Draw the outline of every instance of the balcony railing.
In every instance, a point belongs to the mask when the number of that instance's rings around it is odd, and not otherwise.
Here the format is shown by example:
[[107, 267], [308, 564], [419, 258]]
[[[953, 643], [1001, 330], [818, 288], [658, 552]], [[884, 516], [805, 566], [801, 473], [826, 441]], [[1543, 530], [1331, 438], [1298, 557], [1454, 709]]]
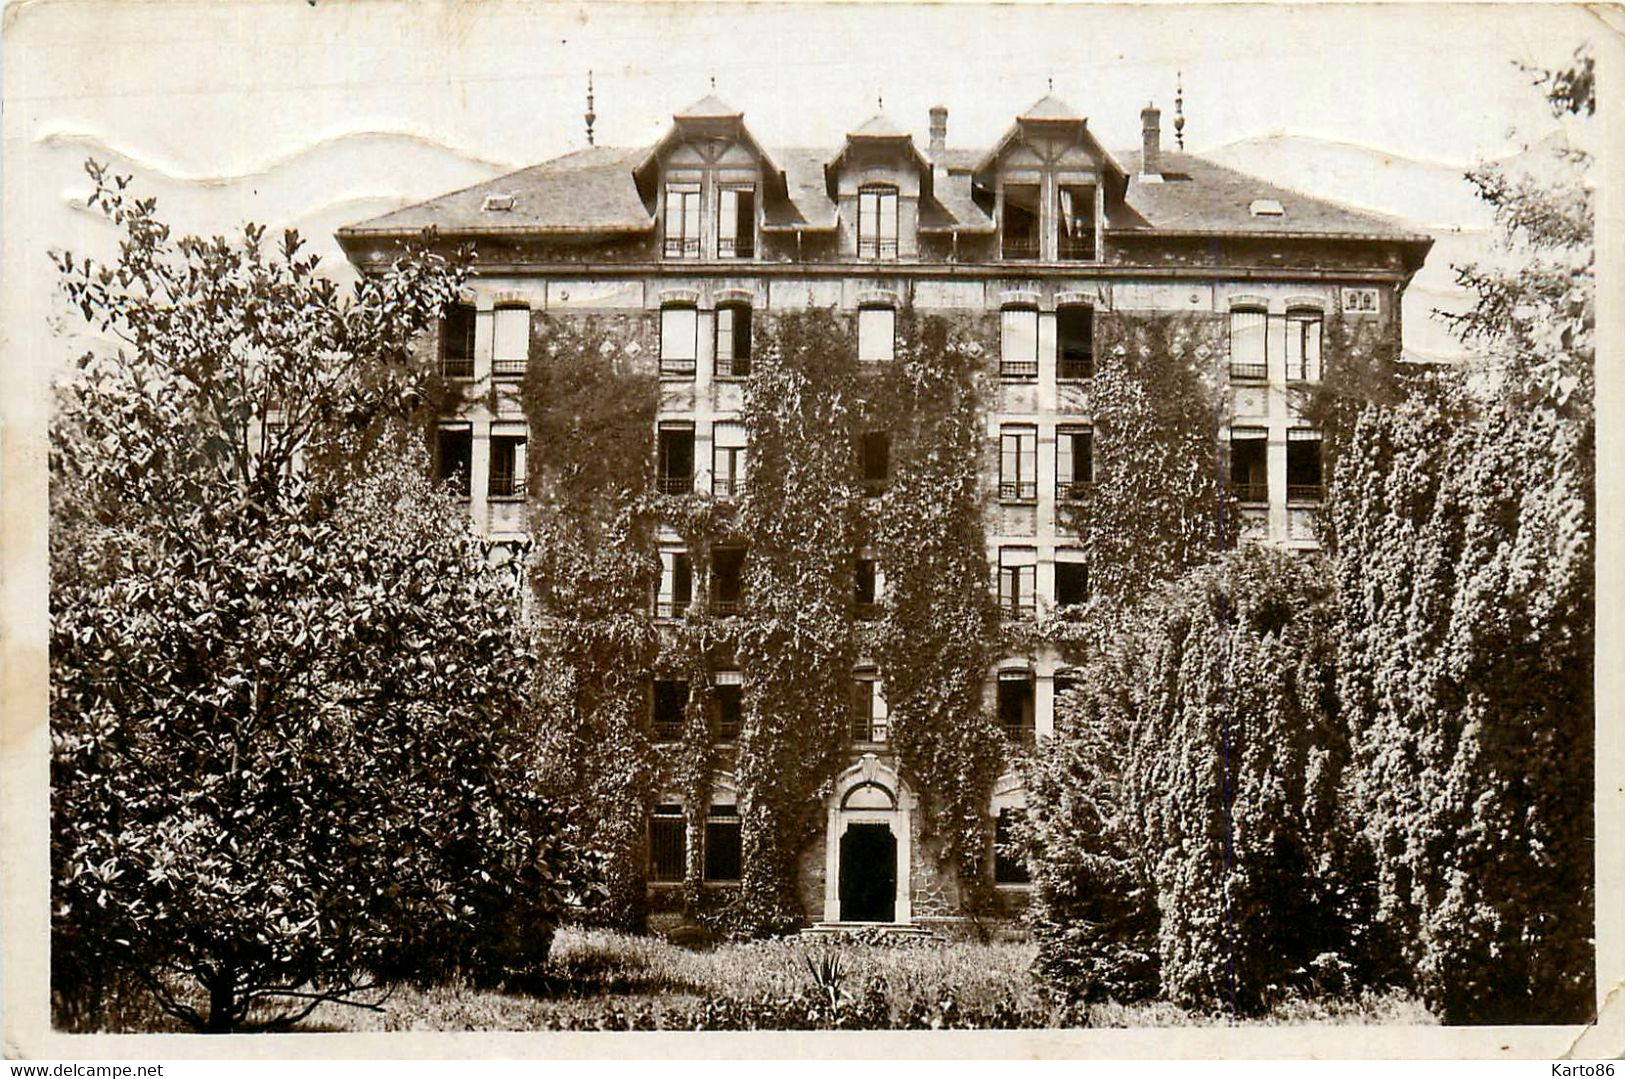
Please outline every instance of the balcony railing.
[[1032, 745], [1035, 741], [1035, 729], [1031, 721], [1001, 721], [1001, 729], [1007, 738], [1020, 745]]
[[753, 239], [748, 237], [718, 239], [718, 257], [723, 259], [740, 258], [751, 258], [754, 254], [754, 246]]
[[859, 258], [867, 259], [894, 260], [898, 257], [898, 242], [894, 239], [887, 240], [873, 239], [860, 239], [858, 245], [858, 252]]
[[999, 487], [999, 496], [1001, 501], [1008, 502], [1029, 502], [1036, 501], [1037, 482], [1033, 481], [1001, 481]]
[[713, 597], [709, 603], [709, 610], [712, 615], [718, 617], [731, 617], [740, 615], [743, 610], [743, 602], [740, 598], [725, 599]]
[[682, 732], [682, 720], [655, 720], [652, 725], [653, 738], [657, 742], [675, 742], [680, 739]]
[[654, 617], [658, 619], [676, 619], [681, 618], [687, 613], [692, 601], [688, 599], [676, 600], [663, 600], [657, 599], [654, 606]]
[[1254, 363], [1232, 362], [1229, 367], [1231, 376], [1233, 380], [1262, 381], [1267, 378], [1267, 363]]
[[743, 477], [731, 478], [713, 477], [712, 494], [713, 498], [724, 499], [733, 499], [742, 498], [746, 495], [748, 488], [747, 479]]
[[493, 359], [492, 366], [492, 373], [494, 377], [522, 377], [526, 372], [528, 361], [525, 357], [520, 358], [500, 359]]
[[1247, 503], [1267, 503], [1269, 499], [1268, 487], [1267, 483], [1236, 483], [1232, 485], [1235, 495], [1240, 502]]
[[719, 720], [716, 729], [717, 741], [724, 743], [731, 743], [737, 741], [741, 733], [742, 723], [737, 719], [731, 720]]
[[719, 358], [714, 363], [714, 375], [719, 378], [744, 378], [750, 374], [750, 358], [748, 355], [743, 357]]
[[1006, 236], [1003, 241], [1001, 247], [1002, 258], [1008, 260], [1037, 260], [1040, 253], [1040, 245], [1037, 237], [1016, 237]]
[[525, 477], [508, 473], [493, 472], [489, 484], [489, 498], [497, 499], [523, 500], [527, 494], [527, 483]]
[[661, 494], [676, 495], [683, 495], [693, 493], [693, 476], [686, 475], [662, 475], [657, 478], [657, 489]]
[[1096, 257], [1096, 245], [1093, 236], [1081, 237], [1062, 236], [1059, 241], [1058, 252], [1060, 260], [1075, 261], [1094, 261]]
[[700, 254], [700, 242], [698, 237], [667, 237], [664, 241], [663, 249], [664, 257], [669, 258], [698, 258]]
[[1036, 595], [1015, 597], [1000, 597], [998, 604], [1001, 618], [1012, 620], [1030, 619], [1036, 615]]
[[1303, 363], [1288, 363], [1286, 370], [1286, 377], [1288, 381], [1299, 382], [1320, 382], [1320, 374], [1318, 365]]
[[1058, 480], [1056, 488], [1056, 501], [1064, 503], [1076, 503], [1084, 500], [1087, 496], [1092, 487], [1092, 482], [1085, 480], [1067, 482]]
[[1038, 374], [1038, 360], [1002, 360], [1000, 367], [1000, 377], [1007, 379], [1035, 379]]
[[1320, 503], [1324, 496], [1324, 488], [1322, 484], [1287, 484], [1287, 498], [1290, 503]]
[[660, 361], [660, 374], [664, 376], [677, 376], [692, 377], [696, 371], [696, 361], [692, 358], [683, 359], [662, 357]]
[[1068, 381], [1079, 381], [1092, 378], [1094, 373], [1094, 366], [1093, 357], [1088, 355], [1076, 356], [1063, 355], [1059, 357], [1057, 375], [1058, 379]]
[[870, 742], [875, 743], [885, 743], [888, 738], [888, 724], [886, 720], [875, 720], [866, 716], [855, 716], [851, 722], [851, 735], [852, 741], [862, 743]]
[[442, 373], [444, 377], [468, 379], [474, 377], [474, 362], [472, 357], [445, 357], [442, 362]]

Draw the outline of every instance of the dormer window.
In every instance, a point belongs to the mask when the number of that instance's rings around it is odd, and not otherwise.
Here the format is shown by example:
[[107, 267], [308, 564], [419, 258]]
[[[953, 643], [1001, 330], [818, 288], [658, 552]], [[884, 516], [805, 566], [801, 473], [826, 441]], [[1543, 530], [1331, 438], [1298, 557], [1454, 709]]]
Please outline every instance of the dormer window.
[[725, 187], [719, 192], [717, 230], [717, 254], [719, 259], [748, 258], [754, 257], [755, 239], [754, 187]]
[[698, 182], [675, 182], [666, 184], [664, 255], [668, 258], [698, 258], [700, 254], [700, 208], [701, 188]]
[[895, 260], [898, 255], [898, 195], [896, 187], [889, 185], [864, 185], [859, 192], [858, 232], [857, 245], [859, 259]]
[[1097, 260], [1095, 198], [1096, 188], [1092, 185], [1062, 185], [1059, 189], [1060, 226], [1058, 255], [1061, 260], [1092, 261]]
[[1036, 184], [1006, 184], [1004, 188], [1001, 253], [1004, 259], [1035, 260], [1040, 257], [1040, 187]]

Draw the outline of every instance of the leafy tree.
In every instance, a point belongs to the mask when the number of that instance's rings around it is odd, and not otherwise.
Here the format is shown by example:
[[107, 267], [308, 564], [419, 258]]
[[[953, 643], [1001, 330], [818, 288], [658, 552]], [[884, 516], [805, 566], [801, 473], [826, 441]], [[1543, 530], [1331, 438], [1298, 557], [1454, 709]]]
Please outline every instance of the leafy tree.
[[1079, 688], [1062, 700], [1055, 738], [1042, 751], [1029, 788], [1030, 837], [1038, 868], [1036, 918], [1040, 970], [1063, 995], [1085, 1001], [1142, 997], [1156, 990], [1183, 1006], [1256, 1014], [1290, 991], [1339, 990], [1361, 962], [1358, 893], [1343, 871], [1351, 831], [1337, 808], [1346, 752], [1330, 688], [1334, 662], [1327, 586], [1320, 566], [1280, 553], [1252, 549], [1191, 572], [1129, 618], [1085, 661]]
[[512, 570], [495, 568], [454, 500], [429, 486], [419, 444], [394, 421], [415, 384], [409, 346], [461, 280], [458, 264], [417, 248], [343, 300], [290, 231], [275, 252], [252, 224], [239, 242], [171, 238], [152, 201], [125, 195], [126, 180], [91, 164], [95, 204], [122, 232], [116, 264], [56, 256], [67, 296], [119, 348], [83, 357], [65, 390], [52, 449], [53, 499], [51, 648], [53, 943], [55, 985], [64, 1001], [92, 996], [113, 971], [139, 978], [167, 1013], [206, 1032], [287, 1027], [327, 1000], [376, 1005], [371, 990], [394, 978], [463, 972], [486, 980], [522, 970], [544, 957], [563, 906], [585, 890], [584, 869], [537, 786], [523, 711], [532, 667]]
[[[1585, 154], [1555, 152], [1541, 177], [1483, 168], [1468, 174], [1503, 226], [1502, 264], [1458, 267], [1457, 277], [1478, 299], [1456, 322], [1458, 333], [1484, 357], [1465, 369], [1424, 377], [1406, 403], [1363, 412], [1348, 453], [1334, 472], [1332, 492], [1344, 661], [1340, 677], [1359, 765], [1358, 804], [1378, 859], [1382, 919], [1397, 935], [1428, 1004], [1448, 1022], [1577, 1022], [1594, 1009], [1592, 836], [1595, 511], [1592, 199], [1584, 180]], [[1555, 112], [1591, 114], [1588, 59], [1579, 68], [1545, 77]]]

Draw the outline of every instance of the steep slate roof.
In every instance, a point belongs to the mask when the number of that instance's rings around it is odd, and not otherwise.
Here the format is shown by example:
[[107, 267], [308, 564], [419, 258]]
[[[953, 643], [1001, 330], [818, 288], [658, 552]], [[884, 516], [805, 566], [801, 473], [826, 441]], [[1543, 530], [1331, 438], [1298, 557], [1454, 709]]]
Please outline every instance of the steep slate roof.
[[[341, 238], [414, 234], [432, 224], [448, 235], [646, 232], [654, 227], [653, 213], [638, 192], [633, 170], [649, 159], [651, 150], [598, 147], [579, 151], [338, 230]], [[1148, 183], [1139, 176], [1140, 154], [1134, 151], [1114, 155], [1129, 177], [1125, 205], [1111, 208], [1106, 226], [1116, 235], [1254, 235], [1339, 237], [1431, 242], [1431, 238], [1392, 218], [1314, 198], [1188, 154], [1163, 152], [1163, 173], [1180, 178]], [[764, 226], [771, 231], [828, 231], [836, 226], [837, 211], [826, 184], [825, 167], [841, 153], [837, 148], [778, 148], [769, 152], [771, 163], [783, 172], [787, 198], [763, 198]], [[922, 205], [920, 223], [925, 231], [991, 232], [996, 224], [971, 198], [971, 168], [985, 153], [955, 148], [938, 156], [942, 170], [931, 198]], [[1276, 199], [1284, 211], [1280, 216], [1256, 216], [1249, 209], [1256, 199]], [[512, 196], [511, 209], [485, 209], [487, 196]], [[1063, 104], [1046, 97], [1033, 106], [1054, 113], [1065, 109]], [[692, 108], [727, 109], [726, 105], [708, 96]], [[872, 137], [902, 137], [907, 133], [876, 130]]]
[[[1238, 233], [1285, 236], [1294, 235], [1413, 240], [1432, 240], [1396, 219], [1309, 196], [1189, 154], [1163, 151], [1161, 158], [1163, 175], [1190, 177], [1149, 183], [1139, 176], [1141, 157], [1139, 150], [1118, 154], [1131, 176], [1125, 200], [1136, 211], [1142, 223], [1111, 221], [1110, 228], [1127, 232], [1215, 234]], [[1285, 211], [1279, 216], [1255, 216], [1249, 208], [1257, 199], [1274, 199]]]
[[[341, 229], [340, 234], [416, 233], [433, 224], [445, 233], [464, 234], [529, 232], [638, 232], [653, 228], [652, 216], [639, 195], [631, 172], [647, 151], [594, 146]], [[487, 195], [514, 196], [511, 210], [484, 210]]]

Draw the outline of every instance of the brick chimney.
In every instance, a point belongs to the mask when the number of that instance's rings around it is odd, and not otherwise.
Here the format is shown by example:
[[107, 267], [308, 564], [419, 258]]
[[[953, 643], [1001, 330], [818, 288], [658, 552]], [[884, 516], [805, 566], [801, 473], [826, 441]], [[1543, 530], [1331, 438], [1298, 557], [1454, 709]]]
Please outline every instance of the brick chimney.
[[1160, 111], [1153, 104], [1149, 104], [1141, 111], [1142, 125], [1142, 159], [1140, 172], [1144, 175], [1158, 175], [1162, 173], [1160, 152]]
[[933, 160], [939, 159], [945, 150], [946, 142], [948, 109], [944, 106], [938, 105], [930, 108], [929, 147], [928, 157]]

